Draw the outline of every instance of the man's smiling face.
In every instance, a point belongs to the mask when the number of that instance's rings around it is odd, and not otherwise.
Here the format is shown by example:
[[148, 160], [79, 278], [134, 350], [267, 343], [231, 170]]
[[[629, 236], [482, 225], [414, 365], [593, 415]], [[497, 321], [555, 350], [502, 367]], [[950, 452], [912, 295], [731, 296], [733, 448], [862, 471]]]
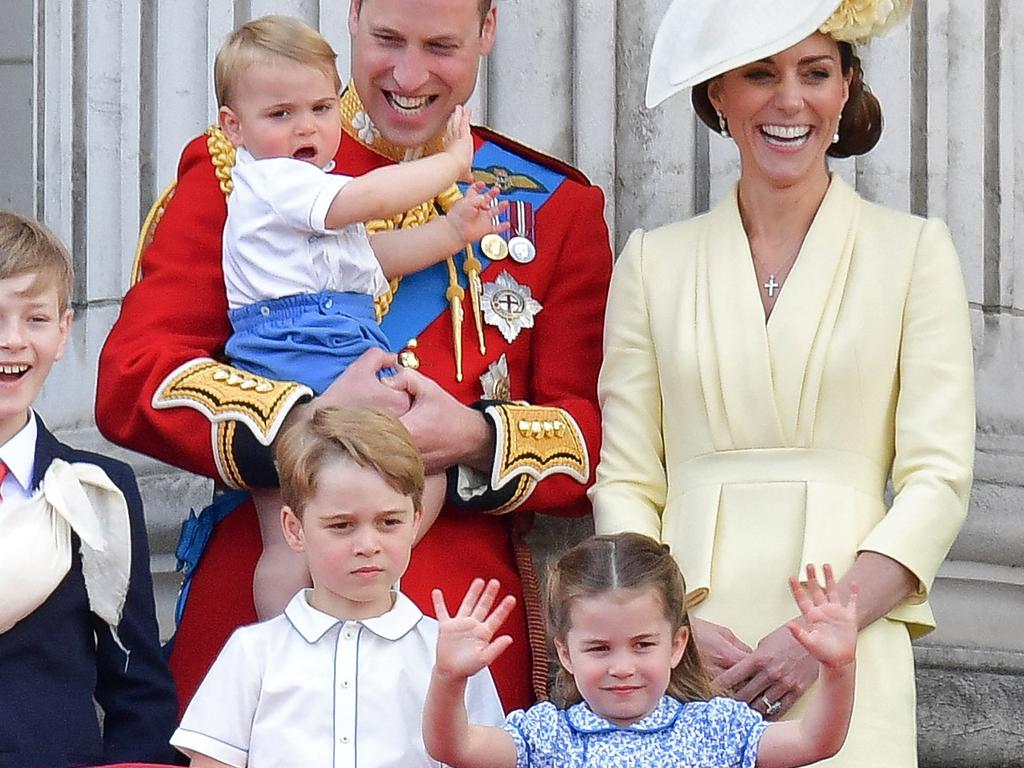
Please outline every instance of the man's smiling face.
[[480, 57], [489, 53], [494, 43], [496, 12], [493, 6], [481, 20], [478, 0], [352, 0], [349, 19], [349, 30], [352, 37], [352, 76], [355, 87], [370, 117], [385, 139], [401, 146], [418, 147], [440, 135], [447, 119], [456, 105], [465, 103], [475, 87]]

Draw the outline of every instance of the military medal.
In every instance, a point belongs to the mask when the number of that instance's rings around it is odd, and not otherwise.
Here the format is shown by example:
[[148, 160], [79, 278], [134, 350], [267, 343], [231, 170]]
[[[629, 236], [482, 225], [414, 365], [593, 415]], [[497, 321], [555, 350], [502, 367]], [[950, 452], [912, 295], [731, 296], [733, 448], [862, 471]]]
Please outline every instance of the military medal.
[[[481, 239], [480, 244], [481, 249], [485, 256], [493, 261], [499, 261], [505, 259], [509, 254], [508, 245], [505, 239], [502, 235], [495, 233], [491, 233], [486, 235]], [[495, 227], [499, 226], [500, 222], [500, 217], [496, 212], [491, 219]], [[496, 209], [498, 205], [498, 201], [496, 198], [490, 201], [490, 207]]]
[[491, 363], [486, 371], [480, 378], [484, 400], [490, 400], [507, 401], [511, 400], [511, 391], [510, 378], [506, 356], [503, 352], [498, 360]]
[[480, 244], [484, 255], [493, 261], [499, 261], [505, 259], [509, 254], [508, 245], [502, 235], [491, 233], [483, 237]]
[[508, 243], [509, 254], [514, 261], [523, 264], [532, 262], [536, 255], [536, 248], [533, 241], [535, 225], [533, 206], [529, 203], [519, 201], [511, 202], [509, 209], [510, 231], [513, 235]]
[[501, 273], [494, 282], [483, 285], [484, 321], [497, 327], [508, 343], [513, 342], [523, 328], [533, 328], [535, 315], [543, 309], [542, 305], [534, 299], [530, 288], [519, 283], [506, 272]]

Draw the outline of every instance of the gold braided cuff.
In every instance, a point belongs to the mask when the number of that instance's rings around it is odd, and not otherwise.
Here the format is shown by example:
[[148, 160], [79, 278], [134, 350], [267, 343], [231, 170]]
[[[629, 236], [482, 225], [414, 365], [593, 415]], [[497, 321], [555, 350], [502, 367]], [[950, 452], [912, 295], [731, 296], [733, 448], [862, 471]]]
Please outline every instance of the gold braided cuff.
[[297, 402], [313, 396], [311, 388], [294, 382], [279, 382], [249, 373], [209, 358], [198, 358], [179, 366], [163, 380], [153, 396], [152, 405], [156, 410], [187, 406], [202, 413], [213, 425], [211, 435], [215, 458], [222, 477], [228, 485], [239, 488], [242, 484], [241, 475], [232, 455], [233, 436], [238, 423], [245, 425], [261, 445], [268, 446], [273, 442], [286, 416]]
[[492, 488], [497, 491], [514, 481], [518, 481], [518, 487], [512, 498], [493, 513], [507, 512], [521, 505], [532, 492], [536, 484], [551, 475], [560, 474], [568, 475], [580, 483], [586, 483], [589, 477], [589, 459], [586, 444], [580, 429], [574, 419], [564, 409], [509, 403], [488, 406], [483, 412], [493, 421], [496, 431], [496, 458], [490, 479]]

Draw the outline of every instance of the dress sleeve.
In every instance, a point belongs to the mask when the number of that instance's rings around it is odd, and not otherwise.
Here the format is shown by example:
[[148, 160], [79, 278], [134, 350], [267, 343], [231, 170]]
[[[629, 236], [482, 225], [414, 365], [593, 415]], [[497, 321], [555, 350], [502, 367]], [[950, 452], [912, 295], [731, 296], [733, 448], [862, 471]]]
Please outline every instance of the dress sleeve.
[[603, 361], [598, 387], [603, 423], [603, 443], [595, 486], [591, 489], [596, 531], [600, 534], [634, 530], [660, 540], [661, 514], [666, 501], [667, 487], [662, 430], [662, 396], [657, 359], [651, 334], [643, 272], [644, 233], [638, 230], [631, 235], [613, 273], [607, 311]]
[[517, 756], [516, 768], [529, 768], [539, 766], [553, 766], [559, 764], [555, 759], [561, 723], [560, 711], [551, 702], [542, 702], [526, 710], [516, 710], [509, 714], [504, 729], [512, 738], [515, 745]]
[[[945, 224], [931, 219], [922, 227], [903, 316], [903, 331], [899, 359], [899, 390], [895, 414], [895, 455], [891, 472], [895, 494], [891, 509], [866, 537], [859, 549], [884, 554], [908, 568], [919, 579], [919, 589], [907, 604], [919, 603], [925, 600], [938, 568], [956, 537], [966, 515], [973, 472], [975, 425], [974, 373], [968, 308], [957, 254]], [[899, 607], [889, 616], [899, 619]]]
[[180, 725], [171, 738], [171, 744], [190, 757], [198, 753], [238, 768], [246, 768], [253, 724], [260, 695], [260, 684], [265, 660], [259, 650], [251, 627], [236, 631], [229, 639], [207, 674], [185, 712]]
[[99, 617], [93, 616], [96, 637], [97, 671], [96, 699], [103, 711], [104, 756], [107, 762], [114, 763], [128, 761], [171, 762], [175, 753], [167, 742], [175, 724], [177, 708], [174, 686], [160, 647], [154, 603], [149, 554], [141, 499], [133, 473], [128, 466], [119, 464], [116, 468], [104, 467], [108, 474], [122, 492], [128, 505], [131, 540], [131, 568], [128, 588], [117, 636], [123, 648], [115, 640], [108, 626]]
[[707, 746], [716, 764], [735, 766], [739, 768], [755, 768], [760, 742], [768, 725], [757, 711], [749, 707], [746, 703], [723, 697], [717, 697], [710, 700], [703, 711], [704, 717], [699, 726], [704, 730]]

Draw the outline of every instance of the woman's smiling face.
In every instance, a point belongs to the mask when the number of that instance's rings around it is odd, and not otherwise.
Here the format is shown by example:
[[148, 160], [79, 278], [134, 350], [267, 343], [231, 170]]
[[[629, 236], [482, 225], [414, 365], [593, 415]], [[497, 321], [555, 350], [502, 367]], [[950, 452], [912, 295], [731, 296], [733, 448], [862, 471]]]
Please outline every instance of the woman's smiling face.
[[839, 117], [849, 95], [849, 76], [843, 74], [838, 45], [831, 37], [816, 32], [785, 51], [729, 71], [711, 81], [707, 91], [712, 104], [724, 117], [740, 152], [743, 178], [752, 181], [762, 181], [776, 188], [789, 187], [827, 173], [824, 158], [839, 124]]

